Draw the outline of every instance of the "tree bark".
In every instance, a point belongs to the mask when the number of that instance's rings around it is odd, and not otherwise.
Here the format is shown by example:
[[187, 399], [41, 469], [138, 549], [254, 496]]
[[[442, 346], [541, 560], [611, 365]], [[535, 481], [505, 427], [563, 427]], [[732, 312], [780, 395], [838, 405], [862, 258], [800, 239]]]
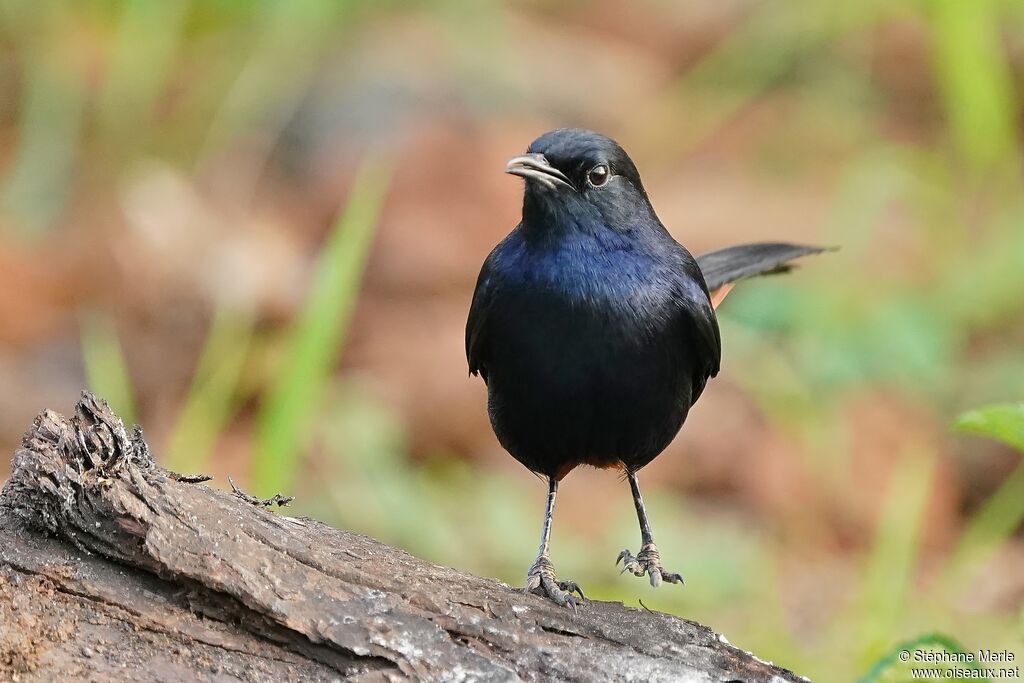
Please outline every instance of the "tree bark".
[[382, 681], [649, 680], [783, 683], [806, 680], [738, 649], [704, 626], [664, 614], [628, 608], [618, 603], [587, 601], [575, 612], [495, 581], [432, 564], [358, 534], [337, 530], [311, 519], [286, 517], [266, 510], [257, 501], [190, 482], [155, 465], [139, 430], [130, 435], [105, 403], [86, 392], [69, 419], [48, 410], [39, 415], [14, 456], [11, 478], [0, 493], [0, 680], [82, 680], [195, 681], [334, 680]]

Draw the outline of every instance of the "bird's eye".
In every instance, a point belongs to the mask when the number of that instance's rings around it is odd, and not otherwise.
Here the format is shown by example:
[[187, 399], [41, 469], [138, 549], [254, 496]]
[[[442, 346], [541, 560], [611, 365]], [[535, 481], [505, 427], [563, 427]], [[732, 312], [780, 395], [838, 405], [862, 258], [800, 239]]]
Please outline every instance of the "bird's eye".
[[598, 164], [591, 169], [588, 173], [588, 180], [591, 185], [595, 187], [599, 187], [606, 184], [611, 175], [608, 166], [604, 164]]

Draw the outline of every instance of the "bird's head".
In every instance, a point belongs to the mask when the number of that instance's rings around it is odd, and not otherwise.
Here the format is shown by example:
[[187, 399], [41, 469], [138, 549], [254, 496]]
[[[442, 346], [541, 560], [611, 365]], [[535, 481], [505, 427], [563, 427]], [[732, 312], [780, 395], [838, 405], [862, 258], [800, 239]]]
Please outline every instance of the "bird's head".
[[613, 140], [600, 134], [582, 129], [557, 129], [544, 134], [532, 142], [525, 155], [515, 157], [508, 162], [505, 172], [525, 178], [524, 221], [533, 215], [555, 217], [565, 214], [573, 216], [577, 221], [591, 219], [614, 228], [626, 228], [639, 213], [653, 213], [636, 167], [624, 150]]

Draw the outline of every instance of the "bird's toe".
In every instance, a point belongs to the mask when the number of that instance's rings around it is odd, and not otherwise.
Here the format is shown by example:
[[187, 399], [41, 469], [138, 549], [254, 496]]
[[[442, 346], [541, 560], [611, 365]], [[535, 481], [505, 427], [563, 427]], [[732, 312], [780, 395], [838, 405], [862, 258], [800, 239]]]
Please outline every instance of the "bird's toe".
[[665, 581], [671, 583], [683, 584], [685, 583], [684, 579], [682, 575], [678, 573], [667, 572], [662, 570], [661, 574], [661, 578]]
[[620, 573], [630, 572], [638, 577], [647, 576], [652, 586], [657, 587], [663, 582], [683, 584], [684, 580], [680, 574], [666, 571], [661, 565], [659, 551], [652, 543], [644, 546], [638, 554], [634, 556], [628, 549], [621, 551], [616, 560], [616, 566], [622, 561], [623, 567]]
[[586, 599], [583, 590], [572, 580], [560, 581], [556, 577], [553, 566], [547, 557], [540, 557], [529, 570], [525, 590], [547, 597], [560, 606], [576, 610], [578, 602], [572, 593], [577, 593], [581, 599]]
[[547, 597], [561, 607], [568, 607], [575, 611], [578, 605], [578, 600], [573, 596], [573, 591], [578, 591], [582, 598], [582, 592], [574, 582], [570, 581], [561, 582], [552, 577], [545, 576], [541, 577], [540, 590], [536, 592]]
[[649, 567], [647, 572], [649, 576], [650, 583], [652, 587], [656, 588], [660, 585], [662, 578], [662, 574], [660, 568], [656, 567]]
[[627, 548], [620, 552], [616, 564], [617, 566], [620, 561], [623, 563], [623, 567], [619, 574], [629, 572], [636, 576], [643, 576], [647, 571], [645, 564], [639, 557], [633, 555]]
[[558, 584], [559, 589], [570, 594], [574, 593], [578, 594], [580, 598], [586, 599], [586, 597], [579, 585], [575, 582], [570, 580], [565, 581], [559, 581]]

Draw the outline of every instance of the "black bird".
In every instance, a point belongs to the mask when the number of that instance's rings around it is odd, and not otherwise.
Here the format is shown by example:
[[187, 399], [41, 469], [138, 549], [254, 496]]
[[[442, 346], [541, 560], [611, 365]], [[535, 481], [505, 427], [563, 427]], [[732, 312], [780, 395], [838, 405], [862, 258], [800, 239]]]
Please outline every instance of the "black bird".
[[576, 606], [572, 592], [583, 594], [575, 583], [557, 580], [548, 552], [553, 508], [559, 481], [578, 465], [623, 469], [630, 484], [641, 530], [641, 548], [636, 555], [624, 549], [616, 560], [637, 576], [649, 575], [653, 587], [664, 581], [682, 583], [682, 576], [663, 569], [640, 493], [636, 473], [664, 450], [680, 430], [689, 410], [720, 367], [721, 345], [712, 292], [723, 293], [736, 279], [786, 269], [791, 259], [823, 249], [784, 244], [753, 244], [721, 250], [697, 259], [675, 241], [656, 216], [634, 163], [616, 141], [583, 129], [558, 129], [534, 140], [526, 154], [509, 160], [506, 172], [526, 179], [521, 223], [487, 256], [477, 282], [466, 329], [466, 347], [470, 373], [482, 376], [488, 388], [488, 414], [499, 442], [515, 459], [548, 481], [549, 489], [539, 552], [528, 572], [527, 589], [544, 593], [560, 605]]

